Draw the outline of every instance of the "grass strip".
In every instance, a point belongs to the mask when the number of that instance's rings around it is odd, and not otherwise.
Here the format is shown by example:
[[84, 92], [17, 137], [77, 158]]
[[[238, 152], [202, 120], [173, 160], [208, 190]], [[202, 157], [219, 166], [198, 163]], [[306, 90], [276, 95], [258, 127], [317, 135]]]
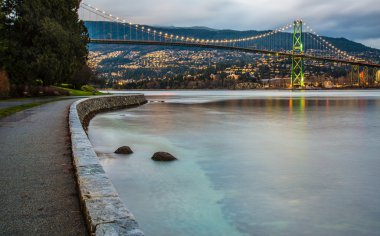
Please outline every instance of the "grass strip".
[[58, 98], [56, 99], [55, 99], [44, 101], [35, 102], [19, 105], [0, 109], [0, 118], [11, 115], [17, 112], [21, 111], [38, 106], [45, 104], [62, 100], [66, 99], [68, 98]]

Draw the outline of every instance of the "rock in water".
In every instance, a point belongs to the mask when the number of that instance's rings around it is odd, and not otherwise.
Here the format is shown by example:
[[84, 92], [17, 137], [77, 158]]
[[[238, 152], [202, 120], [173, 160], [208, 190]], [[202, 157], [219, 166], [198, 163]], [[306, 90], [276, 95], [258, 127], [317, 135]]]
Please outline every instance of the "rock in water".
[[173, 161], [178, 159], [174, 157], [174, 156], [169, 153], [165, 152], [156, 152], [152, 157], [151, 159], [155, 161], [163, 161], [167, 162], [168, 161]]
[[123, 147], [119, 147], [115, 152], [117, 154], [132, 154], [133, 152], [129, 146], [121, 146]]

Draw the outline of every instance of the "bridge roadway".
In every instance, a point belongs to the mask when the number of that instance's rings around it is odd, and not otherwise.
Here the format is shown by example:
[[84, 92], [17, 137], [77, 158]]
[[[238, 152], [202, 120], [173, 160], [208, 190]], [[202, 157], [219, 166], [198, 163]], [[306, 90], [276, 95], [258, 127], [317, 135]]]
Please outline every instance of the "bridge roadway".
[[[163, 42], [162, 41], [140, 40], [124, 40], [102, 39], [90, 39], [90, 43], [101, 44], [120, 44], [143, 45], [171, 46], [180, 47], [191, 47], [204, 48], [224, 50], [230, 50], [251, 53], [269, 54], [278, 56], [291, 57], [294, 55], [288, 52], [273, 51], [256, 49], [252, 48], [247, 48], [231, 46], [218, 45], [210, 44], [194, 43], [182, 42], [171, 42], [167, 41]], [[363, 66], [380, 68], [380, 65], [372, 63], [366, 62], [352, 61], [340, 59], [336, 59], [314, 56], [302, 54], [295, 54], [295, 56], [302, 57], [305, 59], [307, 59], [328, 62], [343, 63], [343, 64]]]

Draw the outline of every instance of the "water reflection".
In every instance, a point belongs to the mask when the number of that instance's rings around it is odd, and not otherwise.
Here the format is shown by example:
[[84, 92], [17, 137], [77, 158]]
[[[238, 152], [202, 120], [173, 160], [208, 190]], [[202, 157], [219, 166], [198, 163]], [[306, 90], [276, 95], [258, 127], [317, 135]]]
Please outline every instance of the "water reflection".
[[[380, 128], [377, 121], [380, 116], [380, 99], [368, 98], [364, 94], [351, 98], [332, 96], [319, 97], [311, 96], [273, 96], [262, 98], [236, 99], [190, 104], [186, 101], [179, 103], [180, 95], [171, 103], [171, 97], [164, 103], [151, 103], [135, 109], [101, 114], [92, 121], [89, 128], [89, 136], [98, 153], [102, 153], [102, 162], [120, 193], [136, 216], [147, 235], [376, 235], [380, 230], [380, 158], [378, 150], [380, 139]], [[149, 158], [153, 152], [162, 150], [171, 152], [181, 160], [171, 164], [153, 163]], [[136, 152], [128, 158], [112, 154], [115, 148], [126, 144], [131, 145]]]

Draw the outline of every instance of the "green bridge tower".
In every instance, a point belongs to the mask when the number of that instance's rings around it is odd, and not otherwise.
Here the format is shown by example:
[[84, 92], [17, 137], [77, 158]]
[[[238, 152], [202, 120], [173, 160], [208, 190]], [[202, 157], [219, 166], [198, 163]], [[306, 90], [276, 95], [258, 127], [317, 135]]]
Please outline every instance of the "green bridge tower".
[[297, 87], [304, 87], [304, 67], [303, 58], [302, 56], [304, 51], [303, 44], [303, 34], [302, 27], [303, 29], [303, 24], [302, 20], [297, 20], [293, 22], [295, 23], [294, 24], [293, 42], [292, 57], [291, 81], [292, 88]]

